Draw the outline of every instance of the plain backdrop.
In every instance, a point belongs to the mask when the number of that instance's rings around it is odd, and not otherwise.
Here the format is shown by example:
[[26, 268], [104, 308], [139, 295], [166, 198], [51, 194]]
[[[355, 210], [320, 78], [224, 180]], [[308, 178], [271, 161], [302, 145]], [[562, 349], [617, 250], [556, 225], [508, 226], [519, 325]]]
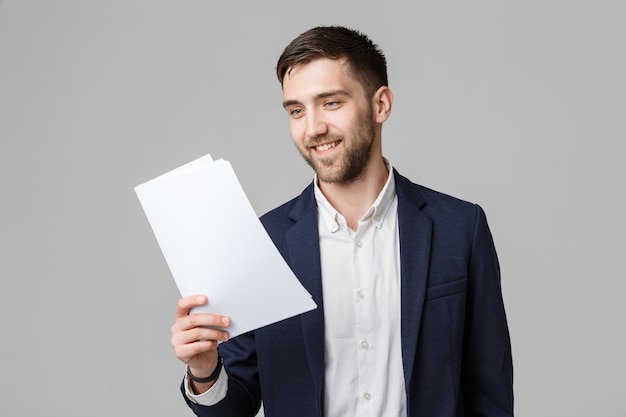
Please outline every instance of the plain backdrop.
[[626, 3], [618, 0], [442, 1], [334, 1], [298, 2], [271, 0], [265, 2], [8, 0], [0, 3], [0, 304], [0, 416], [191, 416], [177, 389], [185, 367], [174, 356], [168, 339], [178, 292], [133, 189], [137, 185], [207, 153], [230, 161], [258, 215], [299, 193], [313, 177], [293, 146], [274, 71], [276, 60], [289, 40], [314, 25], [342, 24], [364, 31], [385, 51], [395, 100], [392, 114], [383, 131], [384, 154], [401, 173], [424, 185], [479, 204], [486, 210], [501, 262], [503, 289], [513, 344], [517, 417], [626, 416], [626, 305], [625, 301], [626, 212]]

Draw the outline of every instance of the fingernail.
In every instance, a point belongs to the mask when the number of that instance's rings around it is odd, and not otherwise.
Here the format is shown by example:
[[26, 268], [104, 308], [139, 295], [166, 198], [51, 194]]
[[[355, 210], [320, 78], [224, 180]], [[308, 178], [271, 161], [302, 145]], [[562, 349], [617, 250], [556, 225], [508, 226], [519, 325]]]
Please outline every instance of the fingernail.
[[224, 325], [228, 326], [230, 323], [230, 319], [227, 317], [222, 317], [222, 319], [221, 320]]

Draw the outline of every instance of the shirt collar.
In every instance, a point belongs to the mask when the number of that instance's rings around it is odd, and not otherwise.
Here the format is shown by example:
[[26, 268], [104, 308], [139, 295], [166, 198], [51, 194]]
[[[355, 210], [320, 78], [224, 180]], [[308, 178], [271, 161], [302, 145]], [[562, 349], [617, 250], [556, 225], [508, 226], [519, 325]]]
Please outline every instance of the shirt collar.
[[[370, 221], [375, 224], [377, 228], [381, 228], [395, 195], [395, 183], [393, 173], [393, 168], [386, 158], [385, 163], [389, 172], [387, 180], [383, 188], [372, 205], [362, 217], [359, 221], [359, 223]], [[345, 219], [330, 203], [324, 195], [318, 185], [317, 174], [314, 180], [314, 192], [318, 207], [324, 223], [327, 227], [330, 233], [334, 233], [343, 228], [347, 228], [347, 223]]]

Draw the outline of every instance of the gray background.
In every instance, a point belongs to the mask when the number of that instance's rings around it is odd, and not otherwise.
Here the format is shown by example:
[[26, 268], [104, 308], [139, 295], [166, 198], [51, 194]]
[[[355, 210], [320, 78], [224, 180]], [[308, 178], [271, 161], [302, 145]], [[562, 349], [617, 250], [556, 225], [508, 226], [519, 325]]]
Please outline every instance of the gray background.
[[313, 176], [291, 143], [274, 64], [286, 43], [301, 32], [317, 24], [343, 24], [365, 31], [386, 51], [395, 100], [393, 113], [384, 130], [384, 153], [402, 173], [425, 185], [480, 204], [486, 209], [501, 261], [504, 291], [514, 351], [517, 416], [626, 416], [625, 305], [626, 165], [623, 160], [626, 125], [626, 2], [601, 0], [383, 2], [377, 1], [258, 2], [168, 1], [4, 1], [0, 7], [0, 175], [2, 200], [0, 220], [1, 292], [0, 416], [190, 416], [177, 390], [184, 367], [174, 356], [168, 338], [178, 293], [132, 187], [207, 153], [230, 160], [256, 211], [260, 214], [298, 193]]

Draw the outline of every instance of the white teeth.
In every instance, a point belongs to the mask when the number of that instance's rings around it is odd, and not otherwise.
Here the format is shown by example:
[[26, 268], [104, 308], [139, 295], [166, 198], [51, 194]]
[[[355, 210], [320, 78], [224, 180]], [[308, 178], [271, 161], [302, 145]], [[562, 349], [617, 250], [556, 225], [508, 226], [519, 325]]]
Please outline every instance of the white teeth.
[[319, 146], [316, 147], [316, 150], [321, 151], [325, 151], [335, 147], [336, 145], [337, 147], [338, 142], [333, 142], [335, 143], [326, 144]]

